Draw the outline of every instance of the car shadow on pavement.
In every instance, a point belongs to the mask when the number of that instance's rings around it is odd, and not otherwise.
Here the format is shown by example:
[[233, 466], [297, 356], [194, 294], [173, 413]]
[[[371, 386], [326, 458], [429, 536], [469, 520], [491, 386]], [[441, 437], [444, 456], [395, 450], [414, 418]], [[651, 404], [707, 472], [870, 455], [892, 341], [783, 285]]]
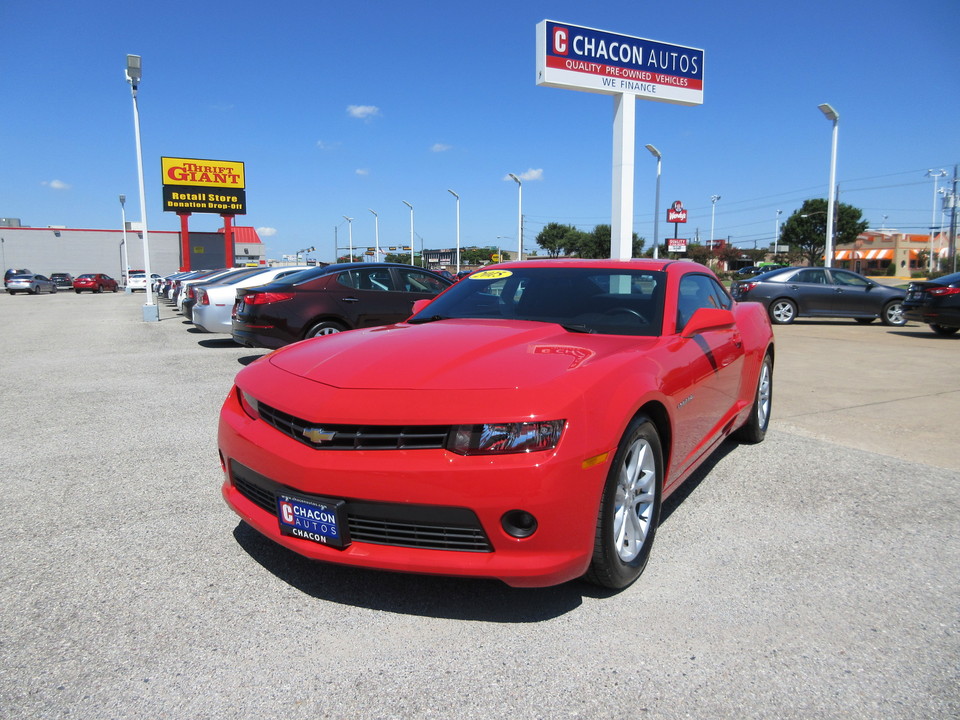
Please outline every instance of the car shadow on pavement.
[[[215, 349], [222, 348], [237, 348], [238, 344], [234, 341], [232, 337], [217, 337], [198, 341], [197, 343], [200, 347]], [[200, 331], [195, 331], [199, 334], [207, 334]]]
[[[577, 579], [554, 587], [526, 589], [510, 587], [496, 580], [408, 574], [335, 565], [307, 559], [271, 541], [241, 520], [233, 531], [236, 541], [256, 562], [283, 581], [318, 600], [383, 611], [440, 618], [515, 623], [543, 622], [568, 613], [582, 605], [584, 598], [604, 599], [615, 596], [620, 591], [605, 589]], [[736, 442], [728, 441], [715, 451], [695, 473], [663, 503], [660, 522], [661, 527], [703, 481], [718, 462], [738, 447]]]

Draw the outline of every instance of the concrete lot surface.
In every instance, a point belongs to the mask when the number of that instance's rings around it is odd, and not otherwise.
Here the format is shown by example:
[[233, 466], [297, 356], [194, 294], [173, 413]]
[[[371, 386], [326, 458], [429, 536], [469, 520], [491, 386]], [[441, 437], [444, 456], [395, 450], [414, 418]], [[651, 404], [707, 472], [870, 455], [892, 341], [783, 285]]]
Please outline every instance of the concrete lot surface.
[[578, 582], [543, 590], [514, 590], [495, 582], [376, 573], [308, 563], [242, 526], [220, 498], [216, 435], [217, 412], [237, 370], [260, 352], [234, 346], [219, 336], [195, 334], [165, 305], [159, 323], [142, 323], [143, 294], [0, 296], [3, 343], [0, 353], [0, 475], [3, 485], [0, 531], [0, 718], [551, 718], [960, 718], [960, 532], [960, 454], [956, 450], [959, 339], [940, 339], [918, 324], [896, 329], [829, 320], [777, 328], [774, 419], [766, 441], [754, 447], [727, 443], [668, 504], [647, 571], [635, 585], [615, 595]]

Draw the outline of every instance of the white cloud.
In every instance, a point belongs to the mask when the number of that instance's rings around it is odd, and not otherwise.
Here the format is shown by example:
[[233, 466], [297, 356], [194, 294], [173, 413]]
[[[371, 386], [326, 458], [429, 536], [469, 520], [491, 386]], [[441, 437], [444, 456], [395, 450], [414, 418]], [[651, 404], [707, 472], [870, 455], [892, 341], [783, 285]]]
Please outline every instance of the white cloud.
[[43, 181], [41, 184], [52, 189], [57, 190], [69, 190], [72, 186], [66, 183], [56, 179], [50, 181]]
[[256, 230], [257, 234], [264, 237], [271, 237], [277, 234], [277, 229], [272, 227], [257, 227]]
[[317, 140], [316, 147], [320, 150], [325, 151], [330, 150], [334, 150], [340, 147], [340, 142], [328, 142], [321, 140]]
[[431, 152], [445, 152], [453, 148], [451, 145], [440, 143], [435, 143], [431, 148]]
[[363, 168], [360, 168], [355, 171], [356, 175], [361, 176], [368, 176], [371, 172], [367, 169]]
[[380, 110], [377, 106], [367, 105], [351, 105], [347, 107], [347, 113], [352, 117], [359, 119], [365, 119], [380, 115]]
[[[521, 181], [538, 181], [543, 179], [543, 169], [534, 169], [532, 168], [518, 175]], [[508, 174], [504, 176], [503, 180], [507, 181], [511, 181], [514, 179]]]

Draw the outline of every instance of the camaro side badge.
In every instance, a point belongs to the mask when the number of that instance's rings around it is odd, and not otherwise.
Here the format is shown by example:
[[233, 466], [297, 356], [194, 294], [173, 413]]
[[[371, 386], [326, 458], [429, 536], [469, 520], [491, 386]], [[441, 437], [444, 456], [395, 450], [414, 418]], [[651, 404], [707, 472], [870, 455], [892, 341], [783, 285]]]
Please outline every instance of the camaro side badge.
[[322, 428], [306, 428], [302, 431], [302, 435], [313, 443], [318, 444], [332, 440], [335, 436], [335, 432], [323, 430]]
[[689, 395], [689, 396], [685, 398], [677, 405], [677, 409], [681, 409], [682, 408], [688, 403], [693, 400], [694, 396], [695, 395]]

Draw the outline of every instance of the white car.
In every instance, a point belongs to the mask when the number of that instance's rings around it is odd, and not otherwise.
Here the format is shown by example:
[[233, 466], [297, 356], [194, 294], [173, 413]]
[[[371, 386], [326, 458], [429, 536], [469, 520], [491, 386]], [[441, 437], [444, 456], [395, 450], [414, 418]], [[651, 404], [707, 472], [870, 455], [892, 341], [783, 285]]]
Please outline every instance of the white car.
[[146, 277], [144, 273], [133, 273], [127, 279], [126, 287], [130, 292], [141, 291], [146, 292]]
[[196, 302], [192, 309], [192, 321], [197, 328], [205, 332], [216, 333], [232, 333], [232, 314], [237, 288], [253, 287], [266, 284], [278, 278], [316, 267], [314, 266], [270, 267], [259, 273], [232, 282], [228, 280], [222, 283], [214, 283], [196, 289]]

